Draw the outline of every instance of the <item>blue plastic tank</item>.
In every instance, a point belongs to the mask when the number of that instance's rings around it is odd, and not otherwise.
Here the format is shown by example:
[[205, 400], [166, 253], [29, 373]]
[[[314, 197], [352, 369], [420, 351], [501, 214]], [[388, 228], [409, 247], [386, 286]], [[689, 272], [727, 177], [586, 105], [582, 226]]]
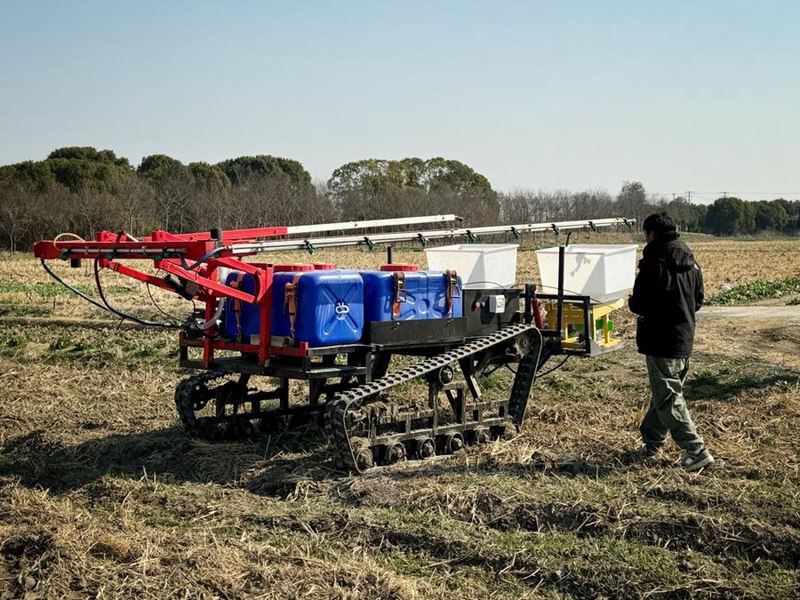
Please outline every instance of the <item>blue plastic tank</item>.
[[463, 317], [463, 289], [461, 277], [457, 275], [457, 282], [451, 291], [451, 302], [448, 310], [447, 294], [448, 282], [448, 277], [443, 271], [427, 271], [428, 281], [428, 291], [431, 310], [428, 318]]
[[365, 321], [391, 321], [414, 320], [463, 316], [462, 295], [462, 286], [460, 276], [453, 292], [451, 311], [447, 306], [447, 278], [443, 272], [409, 271], [402, 272], [405, 288], [405, 294], [400, 294], [399, 315], [393, 315], [393, 307], [397, 293], [397, 277], [395, 272], [379, 271], [362, 272], [364, 288]]
[[[240, 343], [250, 343], [250, 336], [260, 334], [260, 320], [259, 307], [255, 304], [240, 301], [230, 298], [226, 298], [225, 303], [223, 328], [225, 336]], [[249, 294], [255, 294], [255, 279], [252, 275], [237, 271], [233, 271], [225, 278], [225, 284], [231, 287], [235, 287]]]
[[366, 321], [416, 320], [428, 318], [428, 313], [430, 309], [430, 299], [428, 293], [428, 282], [426, 274], [418, 271], [402, 273], [405, 286], [405, 293], [400, 296], [400, 313], [398, 317], [393, 317], [393, 306], [395, 298], [396, 276], [395, 272], [374, 271], [362, 272], [362, 277], [364, 281], [364, 295], [365, 317]]
[[[322, 270], [301, 273], [287, 272], [275, 273], [273, 279], [273, 300], [271, 316], [271, 334], [275, 336], [292, 337], [297, 342], [305, 342], [314, 347], [353, 343], [358, 342], [363, 335], [364, 315], [364, 286], [362, 278], [358, 272], [343, 270]], [[296, 280], [296, 312], [293, 337], [290, 317], [285, 295], [286, 284]]]

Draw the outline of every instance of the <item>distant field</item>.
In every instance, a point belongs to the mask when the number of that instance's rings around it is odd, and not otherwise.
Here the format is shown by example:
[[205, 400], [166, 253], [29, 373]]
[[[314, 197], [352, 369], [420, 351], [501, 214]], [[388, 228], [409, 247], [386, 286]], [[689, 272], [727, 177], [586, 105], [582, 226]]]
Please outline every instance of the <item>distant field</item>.
[[[616, 320], [627, 346], [602, 358], [572, 361], [536, 382], [523, 432], [514, 440], [497, 442], [430, 463], [395, 467], [364, 477], [346, 477], [333, 470], [325, 436], [314, 428], [245, 442], [209, 444], [188, 439], [179, 427], [172, 403], [173, 389], [185, 374], [176, 368], [176, 334], [124, 325], [54, 287], [31, 256], [0, 256], [0, 598], [22, 597], [283, 598], [422, 598], [797, 598], [800, 591], [800, 320], [702, 318], [687, 395], [696, 421], [718, 461], [711, 471], [688, 475], [673, 466], [680, 452], [670, 445], [665, 457], [647, 463], [636, 461], [637, 427], [648, 394], [643, 360], [633, 349], [633, 318], [624, 310]], [[735, 285], [800, 276], [800, 240], [740, 241], [688, 236], [712, 293], [728, 282]], [[145, 287], [114, 275], [106, 279], [114, 303], [151, 318], [167, 318], [150, 305]], [[314, 253], [313, 261], [372, 268], [383, 262], [384, 251], [332, 250]], [[538, 279], [534, 253], [527, 249], [519, 255], [519, 281]], [[56, 267], [89, 294], [94, 286], [89, 269], [71, 271], [58, 263]], [[160, 309], [177, 316], [189, 304], [155, 290]], [[572, 242], [635, 243], [635, 235], [582, 236]], [[485, 393], [505, 397], [511, 379], [498, 372]], [[399, 248], [394, 260], [425, 265], [422, 250]], [[306, 253], [278, 256], [278, 262], [310, 260]]]

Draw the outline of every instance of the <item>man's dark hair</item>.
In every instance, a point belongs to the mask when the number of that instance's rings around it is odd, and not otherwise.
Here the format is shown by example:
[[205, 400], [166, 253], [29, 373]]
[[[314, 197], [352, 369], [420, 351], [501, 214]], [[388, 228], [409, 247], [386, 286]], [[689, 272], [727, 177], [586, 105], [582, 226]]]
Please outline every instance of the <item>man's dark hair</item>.
[[666, 212], [651, 214], [643, 221], [643, 230], [654, 234], [659, 237], [671, 232], [675, 232], [677, 229], [675, 222]]

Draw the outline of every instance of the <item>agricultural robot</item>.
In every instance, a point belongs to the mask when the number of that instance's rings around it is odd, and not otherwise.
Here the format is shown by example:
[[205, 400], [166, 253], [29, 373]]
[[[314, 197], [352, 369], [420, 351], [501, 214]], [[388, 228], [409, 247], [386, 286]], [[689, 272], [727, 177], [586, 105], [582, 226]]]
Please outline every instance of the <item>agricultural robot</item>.
[[[391, 264], [392, 243], [469, 239], [504, 233], [567, 232], [632, 224], [623, 218], [471, 228], [454, 228], [455, 214], [403, 219], [174, 234], [159, 230], [140, 240], [125, 232], [100, 231], [91, 242], [68, 234], [35, 244], [34, 252], [50, 275], [90, 302], [119, 316], [147, 325], [161, 325], [124, 313], [109, 302], [100, 281], [105, 268], [200, 303], [179, 329], [179, 365], [197, 372], [180, 382], [175, 392], [176, 412], [189, 435], [206, 439], [228, 438], [284, 429], [314, 417], [323, 421], [339, 466], [360, 473], [377, 466], [455, 452], [467, 445], [484, 443], [515, 431], [522, 425], [534, 380], [547, 361], [557, 355], [591, 356], [615, 349], [619, 342], [609, 334], [609, 312], [622, 304], [600, 304], [564, 289], [564, 246], [560, 247], [559, 284], [555, 294], [539, 294], [532, 283], [517, 287], [474, 286], [456, 270], [420, 271], [411, 266]], [[249, 261], [243, 259], [276, 251], [354, 246], [374, 247], [388, 244], [388, 263], [375, 271], [332, 269], [332, 265], [283, 265]], [[70, 286], [48, 266], [52, 260], [63, 260], [78, 268], [83, 260], [93, 262], [99, 301]], [[488, 375], [505, 366], [515, 373], [509, 397], [503, 399], [487, 398], [480, 389]], [[150, 261], [162, 276], [133, 267], [134, 261]], [[394, 356], [414, 357], [400, 361], [404, 366], [392, 369]]]

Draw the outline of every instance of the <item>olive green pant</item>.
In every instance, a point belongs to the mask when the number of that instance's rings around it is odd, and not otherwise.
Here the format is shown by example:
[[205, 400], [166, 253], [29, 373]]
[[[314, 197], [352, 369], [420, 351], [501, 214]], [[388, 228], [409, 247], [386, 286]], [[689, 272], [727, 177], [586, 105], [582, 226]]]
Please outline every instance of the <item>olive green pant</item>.
[[656, 357], [647, 355], [646, 360], [651, 390], [651, 399], [650, 406], [640, 426], [640, 430], [644, 443], [648, 445], [660, 445], [664, 443], [669, 432], [677, 445], [685, 451], [694, 452], [704, 447], [704, 441], [695, 428], [683, 395], [684, 384], [689, 368], [689, 358], [670, 358]]

